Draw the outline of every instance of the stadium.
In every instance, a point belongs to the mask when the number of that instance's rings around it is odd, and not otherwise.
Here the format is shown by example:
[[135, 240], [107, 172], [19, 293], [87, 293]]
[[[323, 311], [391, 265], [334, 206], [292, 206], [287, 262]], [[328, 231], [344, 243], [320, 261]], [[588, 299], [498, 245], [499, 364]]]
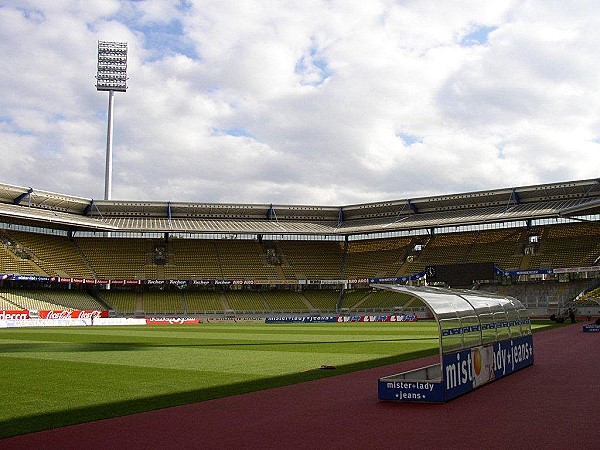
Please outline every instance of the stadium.
[[[597, 87], [593, 67], [595, 18], [587, 5], [572, 8], [518, 3], [452, 5], [397, 2], [230, 3], [181, 1], [43, 2], [10, 2], [0, 6], [3, 99], [0, 126], [4, 152], [0, 196], [0, 449], [87, 449], [208, 448], [212, 449], [527, 448], [597, 448], [595, 422], [600, 398], [598, 344], [600, 325], [600, 182], [598, 168]], [[104, 198], [97, 198], [101, 109], [87, 85], [94, 69], [97, 91], [108, 94]], [[119, 201], [112, 196], [114, 94], [128, 92], [129, 69], [133, 69], [134, 93], [123, 99], [124, 124], [118, 130]], [[84, 55], [97, 42], [97, 65]], [[113, 35], [121, 41], [98, 40], [103, 35]]]
[[584, 180], [568, 182], [337, 207], [287, 205], [211, 204], [131, 201], [100, 201], [9, 185], [0, 185], [2, 309], [55, 310], [63, 308], [110, 311], [111, 316], [151, 316], [230, 317], [298, 314], [302, 315], [392, 312], [397, 311], [426, 315], [421, 306], [369, 291], [369, 284], [380, 282], [439, 285], [499, 292], [519, 298], [536, 318], [560, 315], [574, 302], [581, 315], [598, 315], [597, 305], [600, 263], [600, 180]]
[[[226, 341], [246, 327], [256, 326], [235, 345], [270, 345], [275, 353], [312, 337], [320, 319], [331, 318], [349, 323], [327, 331], [329, 341], [350, 332], [351, 337], [335, 344], [352, 344], [335, 359], [305, 361], [313, 370], [301, 370], [290, 362], [288, 352], [274, 364], [291, 365], [287, 372], [279, 368], [252, 380], [235, 380], [198, 391], [188, 378], [172, 381], [178, 386], [162, 395], [150, 395], [136, 384], [121, 386], [122, 379], [134, 376], [141, 385], [154, 369], [185, 368], [196, 344], [188, 343], [190, 353], [170, 341], [146, 345], [166, 348], [169, 352], [139, 363], [134, 374], [120, 372], [123, 363], [107, 358], [108, 372], [82, 372], [95, 378], [94, 388], [132, 390], [130, 397], [104, 398], [97, 405], [73, 404], [58, 396], [59, 406], [27, 410], [16, 417], [4, 413], [5, 436], [17, 435], [14, 448], [27, 443], [28, 432], [91, 421], [92, 428], [98, 419], [130, 414], [185, 404], [205, 405], [212, 414], [201, 423], [219, 423], [218, 414], [211, 409], [212, 402], [265, 393], [262, 399], [251, 398], [244, 418], [265, 401], [267, 410], [278, 402], [269, 394], [289, 385], [310, 389], [311, 383], [331, 383], [355, 372], [374, 379], [392, 364], [414, 364], [414, 360], [435, 354], [436, 340], [423, 329], [424, 337], [410, 337], [408, 357], [398, 357], [398, 346], [382, 351], [398, 334], [430, 323], [431, 311], [415, 297], [372, 288], [382, 284], [460, 288], [516, 297], [543, 326], [559, 327], [538, 335], [567, 340], [551, 333], [570, 329], [569, 339], [576, 339], [572, 327], [559, 326], [573, 310], [580, 322], [600, 316], [600, 180], [592, 179], [336, 207], [303, 205], [213, 204], [170, 202], [96, 200], [6, 184], [0, 186], [0, 305], [5, 319], [17, 313], [32, 321], [79, 320], [78, 325], [94, 325], [65, 329], [61, 337], [43, 337], [40, 330], [31, 335], [3, 334], [4, 356], [14, 372], [26, 376], [35, 369], [79, 384], [81, 367], [73, 373], [44, 356], [32, 365], [20, 365], [38, 353], [25, 345], [35, 343], [41, 354], [64, 351], [82, 363], [92, 364], [83, 355], [89, 353], [102, 360], [104, 352], [135, 359], [141, 348], [134, 330], [118, 343], [103, 332], [75, 338], [70, 330], [114, 329], [96, 326], [102, 320], [141, 320], [152, 335], [173, 339], [185, 323], [187, 332], [209, 328]], [[361, 324], [360, 339], [356, 327], [341, 331], [353, 322], [388, 321], [413, 316], [418, 322], [411, 324]], [[283, 340], [282, 321], [297, 327], [290, 343]], [[266, 447], [276, 447], [271, 437], [252, 429]], [[249, 365], [271, 364], [252, 355], [242, 363]], [[572, 408], [593, 408], [593, 398], [573, 404]], [[179, 365], [166, 367], [162, 358], [180, 357]], [[319, 354], [311, 340], [303, 357]], [[259, 327], [268, 319], [280, 322], [267, 331]], [[564, 371], [563, 391], [573, 375], [572, 371]], [[220, 435], [221, 445], [241, 445]], [[213, 346], [233, 345], [211, 340]], [[355, 352], [373, 353], [359, 359]], [[490, 392], [500, 381], [482, 390]], [[240, 434], [246, 444], [253, 438]], [[273, 418], [273, 427], [284, 426]], [[307, 445], [312, 441], [304, 429]], [[219, 362], [224, 354], [212, 355]]]

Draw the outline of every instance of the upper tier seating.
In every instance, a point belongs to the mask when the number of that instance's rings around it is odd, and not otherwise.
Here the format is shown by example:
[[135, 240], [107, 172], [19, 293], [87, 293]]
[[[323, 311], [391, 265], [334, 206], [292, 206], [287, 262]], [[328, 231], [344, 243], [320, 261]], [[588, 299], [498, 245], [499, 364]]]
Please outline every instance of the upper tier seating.
[[[171, 238], [167, 241], [153, 238], [79, 237], [69, 239], [64, 236], [37, 234], [8, 230], [0, 230], [0, 273], [7, 274], [32, 275], [106, 279], [192, 279], [269, 280], [358, 279], [374, 277], [390, 277], [415, 274], [432, 265], [474, 262], [493, 262], [501, 270], [517, 270], [590, 266], [598, 263], [600, 256], [600, 228], [596, 222], [546, 226], [484, 230], [422, 236], [343, 241], [325, 240], [282, 240], [261, 242], [249, 239], [193, 239]], [[160, 264], [155, 256], [156, 246], [164, 247], [164, 258]]]

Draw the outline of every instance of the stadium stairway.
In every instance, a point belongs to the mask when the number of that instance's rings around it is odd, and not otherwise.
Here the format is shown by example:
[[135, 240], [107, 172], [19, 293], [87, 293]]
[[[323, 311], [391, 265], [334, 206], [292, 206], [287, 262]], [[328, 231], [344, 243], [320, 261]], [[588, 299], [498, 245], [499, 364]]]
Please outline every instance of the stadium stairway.
[[99, 278], [97, 273], [84, 253], [78, 244], [78, 243], [75, 239], [71, 239], [70, 242], [71, 242], [76, 253], [79, 255], [85, 266], [93, 275], [95, 279]]
[[97, 302], [101, 305], [107, 310], [109, 310], [114, 309], [109, 305], [100, 297], [96, 291], [90, 290], [85, 291]]

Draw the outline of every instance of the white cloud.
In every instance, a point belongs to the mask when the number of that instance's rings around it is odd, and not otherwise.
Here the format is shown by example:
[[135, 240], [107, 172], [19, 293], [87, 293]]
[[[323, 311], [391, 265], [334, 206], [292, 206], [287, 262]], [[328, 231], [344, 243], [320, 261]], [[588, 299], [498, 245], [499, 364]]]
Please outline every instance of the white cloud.
[[595, 177], [600, 166], [600, 85], [597, 59], [600, 28], [600, 6], [591, 1], [553, 2], [408, 1], [400, 3], [382, 0], [279, 2], [265, 0], [245, 1], [20, 1], [7, 0], [0, 7], [0, 131], [2, 139], [0, 181], [95, 198], [103, 197], [107, 94], [94, 91], [97, 40], [128, 41], [129, 91], [115, 94], [114, 198], [266, 203], [343, 204]]

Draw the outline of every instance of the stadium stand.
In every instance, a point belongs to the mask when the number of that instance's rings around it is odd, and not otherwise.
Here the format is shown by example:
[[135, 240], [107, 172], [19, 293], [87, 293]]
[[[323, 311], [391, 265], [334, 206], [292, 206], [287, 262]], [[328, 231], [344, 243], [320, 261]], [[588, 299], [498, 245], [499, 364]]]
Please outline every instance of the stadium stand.
[[122, 238], [101, 238], [91, 237], [89, 238], [78, 238], [76, 242], [85, 258], [99, 278], [108, 279], [124, 278], [135, 279], [157, 279], [158, 266], [152, 264], [152, 257], [153, 241], [148, 239]]
[[540, 267], [562, 267], [589, 266], [593, 265], [600, 253], [600, 226], [593, 224], [582, 223], [580, 224], [569, 224], [555, 225], [545, 228], [539, 249], [540, 259], [539, 263]]
[[369, 295], [370, 291], [369, 289], [351, 289], [343, 291], [342, 311], [348, 311], [358, 305]]
[[225, 309], [222, 296], [219, 292], [207, 291], [186, 291], [185, 295], [186, 301], [186, 311], [189, 313], [205, 314], [206, 313], [223, 313]]
[[3, 310], [9, 310], [22, 309], [19, 306], [3, 297], [3, 293], [1, 291], [0, 294], [0, 309]]
[[154, 314], [160, 314], [179, 313], [185, 310], [184, 300], [181, 292], [177, 291], [150, 291], [144, 293], [142, 297], [143, 309], [145, 313]]
[[365, 277], [365, 273], [372, 277], [389, 277], [399, 275], [400, 268], [415, 245], [415, 239], [411, 237], [399, 237], [395, 238], [372, 239], [356, 241], [352, 241], [348, 243], [345, 255], [344, 273], [344, 277], [349, 279]]
[[63, 236], [52, 236], [51, 238], [47, 235], [14, 231], [4, 234], [8, 236], [29, 254], [33, 260], [41, 270], [42, 273], [51, 276], [61, 276], [65, 277], [72, 276], [89, 278], [93, 278], [97, 275], [90, 267], [81, 251], [77, 246], [75, 242]]
[[230, 309], [240, 313], [249, 312], [265, 312], [269, 309], [259, 291], [242, 291], [238, 290], [236, 291], [229, 291], [224, 294]]
[[567, 283], [563, 283], [556, 281], [540, 281], [524, 283], [517, 283], [508, 285], [488, 284], [479, 286], [479, 289], [485, 291], [518, 298], [526, 307], [531, 308], [556, 308], [560, 305], [568, 302], [573, 299], [581, 292], [587, 289], [595, 280], [574, 280]]
[[215, 240], [211, 239], [204, 240], [188, 239], [170, 239], [168, 246], [169, 262], [165, 267], [165, 278], [192, 279], [219, 279], [223, 278], [217, 250]]
[[3, 289], [0, 292], [0, 296], [7, 300], [12, 304], [17, 306], [21, 309], [34, 310], [47, 310], [68, 309], [72, 309], [61, 303], [61, 304], [53, 302], [47, 291], [38, 291], [20, 290], [16, 291]]
[[34, 275], [48, 275], [33, 261], [34, 256], [23, 247], [7, 233], [0, 233], [0, 272], [5, 273], [31, 274]]
[[137, 311], [142, 311], [141, 302], [138, 308], [138, 293], [130, 291], [101, 290], [97, 294], [102, 301], [107, 304], [110, 308], [118, 313], [126, 315], [132, 315]]
[[286, 279], [340, 279], [341, 277], [343, 244], [338, 241], [310, 241], [282, 240], [277, 242], [277, 247], [283, 256], [284, 263], [281, 267]]
[[519, 229], [503, 229], [499, 230], [487, 230], [440, 234], [421, 242], [421, 248], [418, 254], [413, 256], [402, 268], [401, 274], [415, 273], [423, 270], [428, 266], [439, 264], [456, 264], [472, 262], [494, 262], [499, 269], [506, 270], [514, 270], [522, 268], [522, 262], [524, 254], [523, 250], [525, 246], [524, 231]]
[[311, 310], [324, 312], [331, 311], [336, 311], [340, 294], [339, 290], [335, 289], [306, 289], [302, 292], [304, 296], [309, 303]]
[[310, 307], [302, 294], [294, 291], [272, 291], [268, 292], [263, 292], [264, 299], [268, 306], [270, 311], [279, 312], [285, 312], [289, 313], [294, 312], [306, 312], [310, 311]]
[[[368, 279], [405, 277], [404, 282], [424, 283], [424, 270], [430, 266], [473, 263], [493, 263], [499, 273], [494, 279], [476, 280], [468, 287], [514, 295], [532, 309], [549, 310], [575, 299], [589, 298], [600, 277], [600, 180], [578, 181], [337, 207], [98, 201], [15, 186], [0, 184], [0, 277], [0, 300], [4, 306], [38, 309], [112, 309], [115, 314], [133, 315], [158, 314], [302, 313], [307, 314], [336, 311], [413, 309], [421, 307], [399, 298], [388, 298], [368, 290]], [[146, 280], [180, 280], [184, 283], [164, 284], [162, 289], [146, 284]], [[68, 280], [56, 290], [56, 279]]]
[[[380, 290], [382, 291], [375, 291], [371, 292], [350, 308], [350, 310], [390, 311], [405, 305], [409, 302], [414, 302], [414, 298], [408, 295], [404, 294]], [[420, 308], [424, 306], [421, 302], [413, 304], [413, 307], [417, 307]]]
[[48, 301], [54, 304], [59, 305], [62, 309], [101, 310], [105, 309], [105, 306], [92, 297], [89, 293], [75, 290], [60, 290], [48, 289], [50, 290], [38, 291], [35, 293], [48, 299]]
[[218, 253], [219, 260], [222, 270], [222, 277], [225, 279], [259, 279], [266, 280], [279, 278], [275, 267], [267, 263], [266, 253], [260, 244], [254, 240], [229, 240], [228, 239], [215, 241]]

